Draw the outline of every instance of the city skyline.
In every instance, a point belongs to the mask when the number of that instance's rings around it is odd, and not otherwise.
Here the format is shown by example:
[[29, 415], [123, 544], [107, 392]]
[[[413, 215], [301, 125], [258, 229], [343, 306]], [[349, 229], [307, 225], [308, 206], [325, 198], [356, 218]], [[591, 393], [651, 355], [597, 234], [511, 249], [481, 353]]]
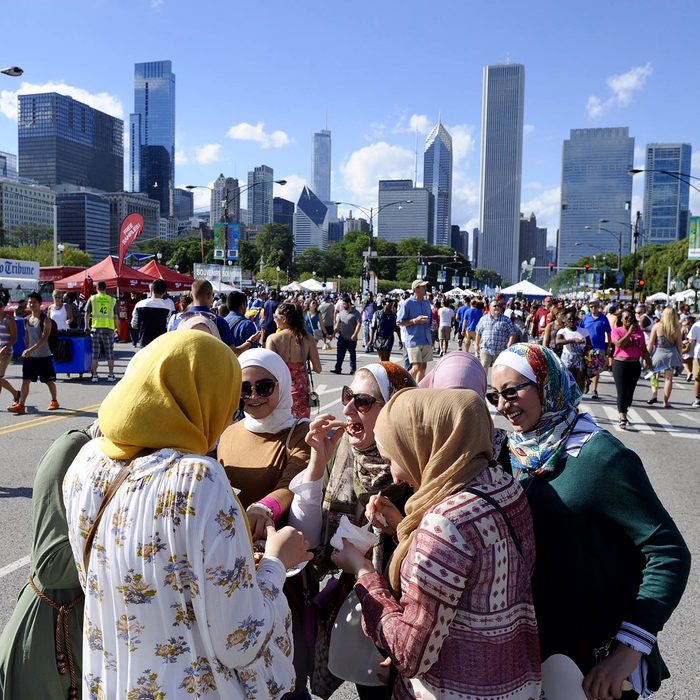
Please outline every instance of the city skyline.
[[[264, 8], [248, 5], [234, 9], [218, 1], [191, 13], [165, 0], [130, 6], [127, 13], [117, 3], [105, 2], [69, 20], [64, 8], [39, 0], [44, 23], [31, 23], [25, 9], [13, 4], [4, 10], [4, 21], [18, 30], [4, 34], [4, 62], [24, 67], [22, 79], [0, 78], [0, 150], [17, 154], [16, 92], [67, 91], [76, 99], [127, 121], [132, 109], [134, 63], [168, 58], [177, 74], [177, 122], [175, 128], [176, 185], [211, 185], [221, 171], [244, 182], [252, 167], [267, 162], [289, 185], [275, 188], [274, 194], [296, 202], [303, 184], [313, 188], [308, 146], [313, 134], [325, 120], [333, 135], [331, 197], [368, 207], [376, 205], [378, 179], [415, 179], [415, 151], [439, 116], [454, 140], [452, 223], [469, 230], [478, 225], [482, 67], [508, 61], [524, 64], [528, 75], [525, 108], [521, 210], [527, 215], [534, 210], [552, 245], [559, 219], [562, 144], [571, 129], [627, 126], [636, 143], [634, 167], [644, 168], [647, 143], [697, 143], [698, 124], [687, 104], [694, 86], [692, 17], [699, 13], [694, 4], [685, 0], [663, 9], [664, 18], [679, 31], [673, 45], [642, 42], [632, 52], [618, 37], [622, 23], [633, 36], [642, 36], [658, 19], [658, 8], [639, 4], [631, 16], [623, 7], [595, 0], [586, 14], [553, 2], [540, 2], [536, 8], [525, 8], [512, 1], [496, 7], [469, 7], [447, 0], [444, 10], [450, 19], [440, 37], [426, 34], [418, 7], [410, 3], [397, 12], [397, 5], [359, 2], [350, 7], [334, 7], [312, 0], [300, 10], [274, 0]], [[241, 27], [265, 26], [267, 60], [245, 59], [246, 70], [228, 70], [231, 54], [222, 42], [208, 42], [193, 53], [186, 42], [190, 15], [207, 26], [232, 22]], [[101, 33], [107, 25], [111, 35], [128, 37], [118, 52], [98, 51], [80, 42], [61, 52], [63, 29], [86, 35]], [[349, 61], [342, 51], [333, 50], [338, 36], [362, 36], [364, 48]], [[300, 68], [315, 65], [314, 87], [302, 100], [296, 99]], [[256, 57], [255, 32], [240, 31], [234, 55]], [[642, 210], [644, 177], [635, 177], [631, 211]], [[413, 48], [418, 38], [432, 65], [416, 62]], [[195, 191], [195, 208], [208, 208], [209, 191]], [[411, 63], [410, 80], [393, 78], [391, 71]], [[700, 195], [691, 190], [690, 210], [700, 211]], [[461, 39], [466, 26], [480, 27], [466, 43]], [[700, 174], [697, 153], [691, 165], [693, 174]], [[269, 77], [274, 76], [272, 89], [260, 90]], [[22, 39], [31, 30], [31, 45]], [[416, 185], [422, 185], [420, 163]]]

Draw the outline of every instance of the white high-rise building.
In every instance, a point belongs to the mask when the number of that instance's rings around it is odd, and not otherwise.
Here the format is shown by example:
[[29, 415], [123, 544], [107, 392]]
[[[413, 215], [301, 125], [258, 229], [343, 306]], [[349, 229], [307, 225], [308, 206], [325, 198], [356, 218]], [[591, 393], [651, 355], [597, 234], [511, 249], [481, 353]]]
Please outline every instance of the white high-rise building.
[[499, 273], [505, 281], [517, 282], [519, 278], [519, 246], [524, 105], [525, 67], [520, 64], [500, 64], [484, 67], [482, 124], [479, 266], [486, 269], [492, 269]]
[[310, 247], [315, 247], [325, 251], [328, 247], [328, 207], [305, 185], [299, 198], [293, 217], [294, 254], [298, 257], [305, 250]]
[[377, 225], [378, 237], [391, 242], [397, 242], [409, 238], [420, 238], [429, 243], [430, 221], [430, 214], [434, 207], [434, 197], [426, 187], [416, 188], [412, 180], [380, 180], [378, 184], [378, 204]]
[[311, 174], [312, 190], [321, 201], [327, 204], [331, 201], [330, 191], [331, 189], [331, 131], [324, 129], [319, 132], [314, 133], [312, 144], [312, 172]]
[[[223, 221], [225, 213], [227, 222], [234, 223], [240, 221], [240, 189], [238, 179], [227, 177], [221, 174], [214, 183], [211, 196], [210, 217], [209, 221], [210, 226]], [[226, 212], [223, 211], [226, 204]]]

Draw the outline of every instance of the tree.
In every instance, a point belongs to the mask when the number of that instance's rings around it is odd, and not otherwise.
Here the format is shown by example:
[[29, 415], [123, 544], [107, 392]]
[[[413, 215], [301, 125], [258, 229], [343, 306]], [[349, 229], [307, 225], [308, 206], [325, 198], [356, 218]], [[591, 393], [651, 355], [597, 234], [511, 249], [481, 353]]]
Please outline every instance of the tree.
[[[54, 249], [52, 241], [46, 241], [34, 246], [27, 245], [18, 247], [8, 246], [0, 248], [0, 257], [4, 257], [12, 259], [38, 261], [41, 266], [53, 266]], [[87, 253], [73, 246], [65, 245], [62, 260], [63, 266], [87, 267], [91, 265], [92, 261], [91, 256]]]
[[286, 269], [292, 267], [293, 263], [294, 245], [293, 237], [286, 224], [265, 224], [255, 238], [254, 244], [257, 251], [257, 255], [258, 259], [262, 256], [265, 266], [274, 267], [278, 266], [282, 269]]
[[259, 255], [255, 245], [252, 241], [241, 240], [239, 246], [239, 261], [243, 270], [253, 272], [259, 268]]
[[23, 224], [23, 225], [12, 228], [9, 234], [8, 241], [9, 245], [20, 247], [26, 246], [35, 247], [42, 243], [53, 239], [53, 229], [48, 227], [41, 226], [34, 224]]
[[497, 286], [502, 284], [502, 277], [495, 270], [478, 268], [473, 271], [473, 277], [476, 281], [478, 286], [482, 287], [486, 285], [493, 286]]
[[315, 271], [319, 276], [325, 276], [328, 274], [327, 265], [327, 257], [325, 252], [316, 247], [310, 247], [303, 251], [301, 255], [296, 259], [295, 265], [297, 272], [311, 272]]
[[[202, 248], [202, 242], [200, 238], [196, 236], [189, 236], [177, 240], [173, 250], [166, 262], [169, 267], [178, 266], [180, 272], [189, 273], [193, 271], [194, 267], [194, 263], [198, 263], [202, 262], [201, 248]], [[213, 249], [214, 243], [210, 240], [203, 241], [204, 251], [204, 263], [211, 263], [213, 259]]]

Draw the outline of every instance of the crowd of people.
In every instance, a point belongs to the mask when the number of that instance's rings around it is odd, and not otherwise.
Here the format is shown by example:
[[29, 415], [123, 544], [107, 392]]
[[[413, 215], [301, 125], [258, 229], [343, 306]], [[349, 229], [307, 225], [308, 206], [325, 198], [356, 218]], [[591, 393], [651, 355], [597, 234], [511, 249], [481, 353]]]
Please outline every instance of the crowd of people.
[[[644, 363], [664, 382], [663, 405], [669, 407], [675, 370], [692, 371], [700, 404], [700, 327], [686, 311], [611, 305], [604, 314], [600, 304], [474, 298], [455, 303], [417, 279], [402, 298], [231, 293], [218, 299], [210, 282], [198, 280], [185, 298], [169, 301], [162, 286], [154, 283], [148, 298], [135, 304], [129, 321], [139, 348], [88, 428], [60, 436], [41, 461], [34, 486], [32, 553], [29, 580], [0, 639], [0, 694], [4, 698], [156, 698], [179, 697], [307, 699], [310, 691], [327, 699], [344, 680], [355, 683], [360, 699], [453, 698], [529, 700], [540, 697], [544, 665], [554, 655], [566, 655], [581, 672], [580, 688], [588, 700], [648, 697], [668, 675], [656, 638], [683, 595], [690, 567], [689, 548], [648, 480], [641, 459], [579, 407], [584, 391], [595, 400], [601, 371], [613, 370], [622, 428]], [[119, 318], [117, 302], [101, 288], [85, 304], [85, 326], [93, 335], [93, 380], [102, 354], [111, 362]], [[313, 378], [334, 341], [336, 375], [349, 354], [349, 382], [339, 391], [343, 414], [311, 413], [314, 402]], [[43, 317], [39, 304], [31, 303], [21, 407], [33, 375], [53, 386], [36, 362], [48, 324], [33, 330]], [[12, 339], [12, 322], [0, 314], [0, 358]], [[487, 404], [507, 419], [510, 431], [494, 428]], [[357, 367], [358, 342], [378, 360]], [[404, 357], [390, 362], [395, 336]], [[648, 401], [657, 403], [658, 383]]]

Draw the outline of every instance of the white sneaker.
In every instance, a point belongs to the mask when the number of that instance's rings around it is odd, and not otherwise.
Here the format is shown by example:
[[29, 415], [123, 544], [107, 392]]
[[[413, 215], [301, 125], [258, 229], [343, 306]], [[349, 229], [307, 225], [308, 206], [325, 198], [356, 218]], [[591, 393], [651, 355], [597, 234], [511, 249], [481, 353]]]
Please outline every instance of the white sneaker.
[[117, 381], [116, 377], [113, 373], [109, 373], [111, 374], [108, 374], [107, 379], [108, 382], [115, 382]]
[[691, 405], [691, 407], [696, 408], [700, 408], [700, 399], [696, 399]]
[[91, 381], [93, 383], [98, 383], [99, 381], [99, 375], [97, 374], [93, 374]]

